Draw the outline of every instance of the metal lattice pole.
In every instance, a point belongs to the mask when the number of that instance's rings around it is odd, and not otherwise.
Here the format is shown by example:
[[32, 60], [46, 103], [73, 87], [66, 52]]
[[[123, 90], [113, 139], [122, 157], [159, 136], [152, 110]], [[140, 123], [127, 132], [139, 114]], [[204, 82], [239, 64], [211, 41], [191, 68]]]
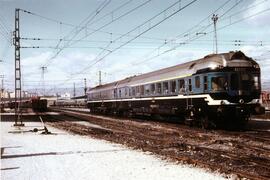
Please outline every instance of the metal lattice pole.
[[99, 71], [99, 87], [102, 83], [101, 76], [101, 71]]
[[76, 90], [75, 83], [73, 83], [73, 97], [76, 97]]
[[4, 104], [3, 100], [4, 96], [4, 75], [0, 75], [1, 81], [1, 108], [0, 112], [4, 112]]
[[14, 126], [23, 126], [24, 124], [22, 123], [21, 114], [22, 114], [21, 105], [22, 98], [21, 95], [21, 76], [20, 57], [20, 38], [19, 19], [19, 13], [20, 9], [15, 9], [15, 27], [13, 43], [15, 47], [15, 122]]
[[216, 24], [218, 19], [218, 15], [217, 14], [213, 14], [212, 19], [214, 23], [214, 32], [215, 46], [215, 52], [217, 55], [218, 51], [217, 38]]
[[87, 85], [86, 78], [84, 78], [84, 95], [86, 96], [87, 89]]
[[41, 67], [42, 73], [42, 88], [44, 98], [45, 96], [45, 78], [44, 80], [45, 70], [48, 68], [44, 66]]

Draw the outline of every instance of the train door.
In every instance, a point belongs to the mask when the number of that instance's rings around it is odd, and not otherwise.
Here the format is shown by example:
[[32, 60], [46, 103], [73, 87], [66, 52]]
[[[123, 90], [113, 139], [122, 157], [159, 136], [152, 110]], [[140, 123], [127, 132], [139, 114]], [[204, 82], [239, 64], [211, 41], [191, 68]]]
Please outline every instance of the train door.
[[192, 78], [188, 78], [190, 79], [187, 79], [187, 88], [188, 86], [187, 92], [187, 96], [188, 96], [186, 100], [187, 100], [186, 105], [187, 105], [187, 109], [190, 109], [188, 108], [192, 107], [192, 97], [191, 99], [190, 95], [192, 92]]
[[204, 82], [203, 80], [204, 87], [203, 88], [204, 92], [207, 92], [208, 90], [208, 80], [207, 76], [203, 76]]
[[192, 77], [191, 77], [187, 79], [185, 79], [187, 89], [186, 90], [186, 97], [187, 95], [186, 102], [185, 119], [185, 123], [191, 126], [192, 126], [194, 119], [194, 113], [192, 101], [192, 97], [189, 95], [192, 94]]
[[114, 91], [114, 99], [117, 99], [118, 97], [117, 92], [117, 88], [115, 88]]

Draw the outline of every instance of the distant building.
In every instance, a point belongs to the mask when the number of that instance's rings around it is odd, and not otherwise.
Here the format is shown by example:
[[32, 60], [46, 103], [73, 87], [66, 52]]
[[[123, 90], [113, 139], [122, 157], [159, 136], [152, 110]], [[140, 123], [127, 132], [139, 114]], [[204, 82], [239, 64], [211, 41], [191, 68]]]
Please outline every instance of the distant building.
[[[2, 93], [0, 90], [0, 97], [7, 98], [15, 98], [15, 92], [12, 92], [4, 91], [2, 95]], [[28, 98], [35, 97], [38, 95], [35, 93], [31, 93], [27, 91], [22, 91], [21, 94], [22, 98]]]
[[261, 93], [261, 97], [262, 101], [269, 101], [270, 99], [270, 92], [266, 91], [262, 91]]
[[71, 98], [71, 94], [66, 92], [66, 93], [60, 95], [60, 99], [70, 99]]
[[10, 96], [10, 92], [6, 91], [2, 91], [4, 92], [0, 91], [0, 97], [3, 98], [9, 98]]
[[261, 96], [262, 104], [265, 106], [266, 110], [270, 110], [270, 91], [262, 91]]

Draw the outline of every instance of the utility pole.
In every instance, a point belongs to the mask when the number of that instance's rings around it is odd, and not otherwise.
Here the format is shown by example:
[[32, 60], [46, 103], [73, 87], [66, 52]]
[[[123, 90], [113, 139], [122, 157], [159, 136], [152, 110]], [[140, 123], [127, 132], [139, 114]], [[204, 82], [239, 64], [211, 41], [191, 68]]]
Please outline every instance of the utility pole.
[[45, 71], [47, 68], [48, 67], [43, 66], [41, 67], [42, 73], [42, 88], [44, 98], [45, 96], [45, 83], [44, 79]]
[[99, 71], [99, 87], [101, 84], [101, 71]]
[[14, 38], [13, 39], [13, 44], [15, 47], [15, 122], [14, 126], [24, 126], [24, 124], [22, 123], [21, 114], [22, 116], [21, 103], [22, 99], [21, 95], [21, 75], [20, 56], [20, 37], [19, 18], [19, 13], [20, 9], [15, 9], [15, 30], [13, 33]]
[[75, 83], [73, 83], [73, 97], [76, 97], [76, 92]]
[[86, 78], [84, 78], [84, 95], [86, 96], [87, 89], [87, 85]]
[[217, 14], [213, 14], [212, 19], [214, 23], [214, 32], [215, 46], [215, 51], [216, 55], [218, 52], [217, 39], [217, 35], [216, 24], [218, 19], [218, 15]]
[[1, 108], [0, 112], [4, 112], [4, 104], [3, 100], [4, 96], [4, 75], [0, 75], [1, 81]]

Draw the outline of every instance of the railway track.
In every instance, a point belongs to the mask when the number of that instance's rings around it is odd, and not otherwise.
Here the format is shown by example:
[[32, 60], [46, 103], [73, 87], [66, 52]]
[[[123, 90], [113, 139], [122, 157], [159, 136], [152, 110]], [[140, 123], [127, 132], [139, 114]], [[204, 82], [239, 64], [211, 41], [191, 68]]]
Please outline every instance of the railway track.
[[[238, 178], [259, 179], [270, 179], [270, 131], [256, 131], [251, 129], [247, 131], [240, 132], [219, 130], [210, 130], [208, 131], [197, 128], [191, 128], [184, 125], [153, 121], [150, 122], [137, 119], [132, 120], [106, 117], [102, 116], [92, 115], [86, 112], [56, 109], [62, 113], [62, 116], [52, 116], [46, 120], [50, 125], [77, 134], [85, 135], [125, 145], [132, 148], [153, 153], [169, 160], [175, 161], [209, 169], [227, 174], [235, 174]], [[79, 123], [82, 121], [86, 121], [86, 123]]]

